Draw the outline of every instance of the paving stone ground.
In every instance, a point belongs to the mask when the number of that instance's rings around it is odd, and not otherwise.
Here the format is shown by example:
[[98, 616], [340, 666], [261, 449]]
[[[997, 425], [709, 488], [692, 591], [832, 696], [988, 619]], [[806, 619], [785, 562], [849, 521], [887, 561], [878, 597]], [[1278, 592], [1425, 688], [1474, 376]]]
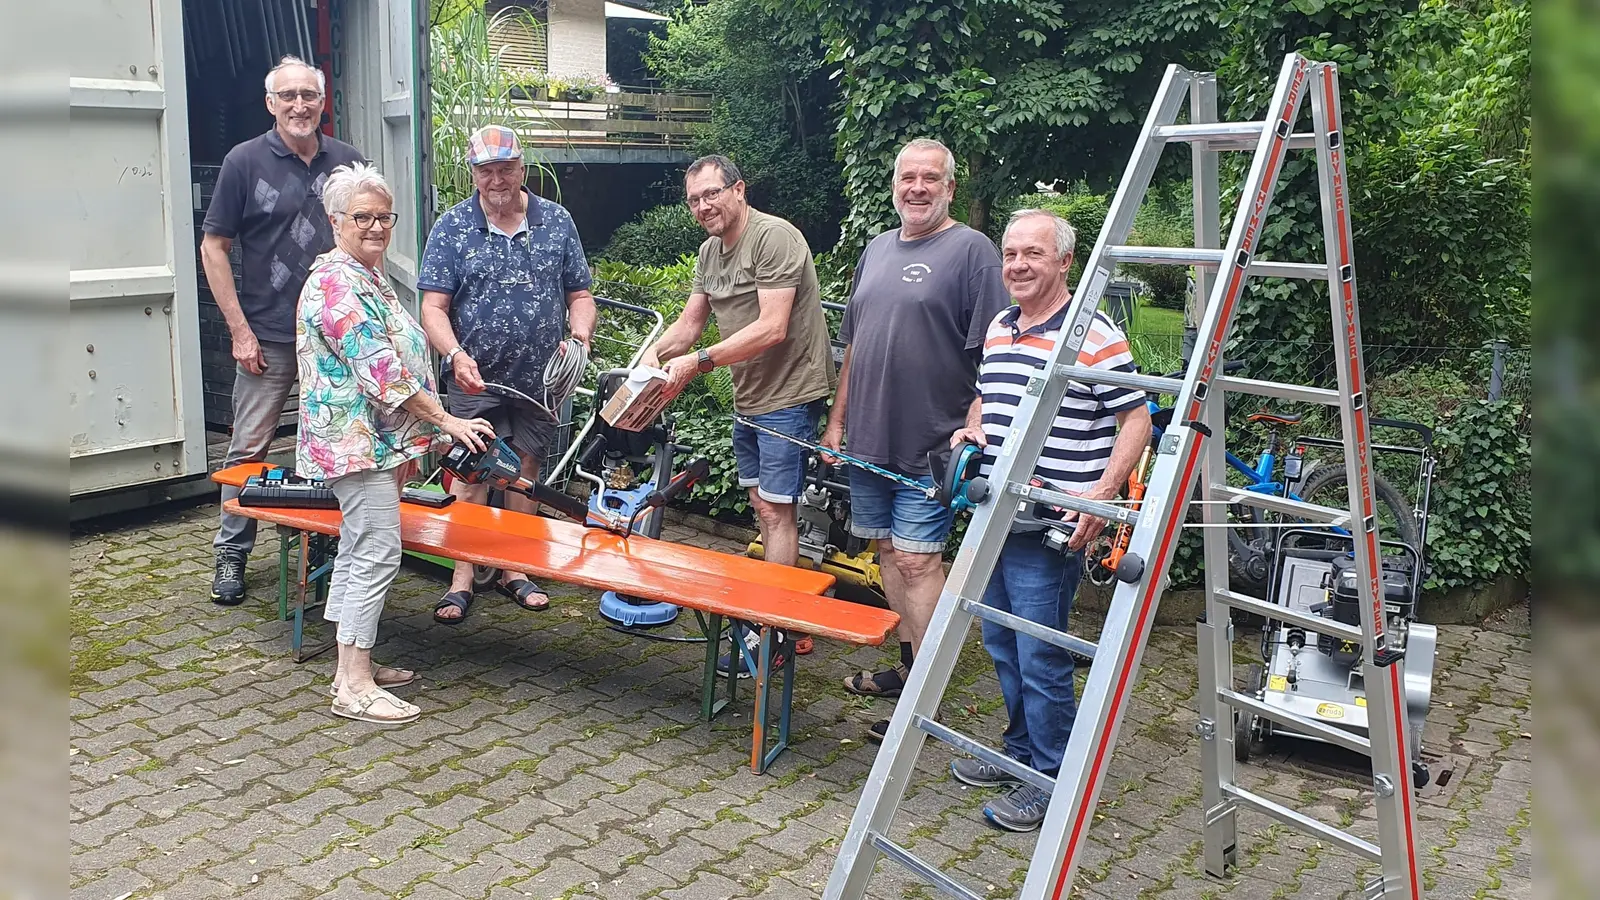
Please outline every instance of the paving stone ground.
[[[748, 771], [748, 718], [698, 721], [701, 646], [626, 637], [597, 620], [593, 593], [552, 587], [556, 607], [543, 615], [522, 612], [497, 595], [484, 595], [461, 627], [436, 627], [428, 614], [442, 588], [436, 572], [407, 566], [390, 597], [376, 656], [423, 672], [421, 684], [401, 691], [425, 711], [416, 724], [384, 729], [335, 718], [327, 712], [328, 658], [297, 666], [287, 655], [289, 627], [275, 616], [276, 537], [266, 528], [249, 569], [250, 601], [233, 610], [207, 603], [215, 506], [204, 506], [75, 536], [71, 543], [71, 897], [87, 900], [331, 897], [461, 899], [819, 897], [875, 752], [862, 731], [891, 707], [843, 693], [839, 680], [858, 669], [879, 667], [894, 651], [823, 643], [799, 664], [792, 749], [763, 777]], [[1242, 812], [1239, 870], [1225, 880], [1201, 869], [1199, 759], [1191, 699], [1197, 688], [1193, 632], [1178, 628], [1154, 634], [1074, 890], [1083, 898], [1356, 898], [1370, 867], [1297, 833]], [[1417, 816], [1427, 896], [1445, 898], [1532, 897], [1530, 648], [1525, 623], [1489, 628], [1444, 627], [1426, 743], [1451, 782], [1420, 800]], [[988, 829], [977, 813], [986, 795], [951, 781], [946, 750], [930, 743], [894, 833], [987, 897], [1013, 896], [1023, 879], [1034, 839]], [[1351, 758], [1303, 745], [1279, 747], [1241, 775], [1249, 789], [1376, 838], [1369, 796]], [[975, 640], [964, 653], [945, 721], [996, 743], [1005, 718], [989, 660]], [[931, 893], [886, 862], [873, 882], [872, 897], [930, 897]], [[731, 543], [674, 528], [666, 536], [736, 550]], [[1247, 663], [1252, 640], [1242, 638], [1236, 662]]]

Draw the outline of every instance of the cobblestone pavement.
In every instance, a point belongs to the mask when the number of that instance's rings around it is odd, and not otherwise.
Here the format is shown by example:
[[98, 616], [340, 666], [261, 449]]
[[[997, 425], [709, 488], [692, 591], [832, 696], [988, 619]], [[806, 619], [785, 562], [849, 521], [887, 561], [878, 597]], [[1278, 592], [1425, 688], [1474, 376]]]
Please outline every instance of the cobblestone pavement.
[[[348, 722], [327, 713], [328, 658], [295, 665], [273, 602], [276, 540], [267, 528], [249, 568], [251, 600], [231, 611], [207, 603], [214, 505], [72, 539], [71, 896], [85, 900], [247, 898], [702, 898], [819, 896], [876, 750], [861, 735], [889, 704], [850, 697], [837, 686], [844, 675], [885, 662], [893, 649], [854, 649], [819, 641], [816, 654], [800, 659], [792, 747], [764, 777], [748, 771], [748, 719], [697, 720], [701, 646], [628, 638], [598, 622], [592, 593], [559, 590], [549, 613], [525, 614], [497, 595], [484, 595], [460, 628], [435, 627], [428, 614], [442, 587], [435, 573], [408, 566], [391, 595], [377, 656], [423, 672], [422, 684], [402, 691], [425, 711], [418, 723], [386, 729]], [[1350, 857], [1250, 814], [1241, 814], [1240, 872], [1222, 881], [1200, 870], [1198, 753], [1191, 702], [1196, 686], [1194, 634], [1181, 628], [1154, 635], [1077, 881], [1077, 895], [1092, 898], [1354, 897], [1365, 868]], [[1429, 897], [1531, 897], [1530, 641], [1502, 629], [1446, 628], [1426, 740], [1452, 779], [1420, 802], [1418, 816]], [[960, 787], [947, 776], [948, 752], [931, 741], [895, 832], [906, 844], [991, 896], [1012, 896], [1024, 875], [1033, 837], [991, 831], [977, 815], [986, 793]], [[1249, 788], [1374, 838], [1371, 807], [1349, 759], [1304, 745], [1277, 750], [1243, 776]], [[988, 659], [976, 643], [965, 652], [945, 721], [997, 743], [1004, 716]], [[872, 883], [874, 897], [932, 896], [887, 862]]]

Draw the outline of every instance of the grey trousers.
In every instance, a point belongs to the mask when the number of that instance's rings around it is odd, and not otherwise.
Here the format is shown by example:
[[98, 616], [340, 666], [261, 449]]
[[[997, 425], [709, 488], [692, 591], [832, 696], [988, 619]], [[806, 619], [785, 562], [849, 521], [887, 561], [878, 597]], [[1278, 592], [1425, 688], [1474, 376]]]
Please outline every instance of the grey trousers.
[[342, 525], [323, 618], [337, 624], [337, 642], [368, 650], [374, 645], [387, 592], [401, 566], [402, 552], [400, 517], [400, 496], [405, 465], [381, 471], [362, 471], [327, 481], [339, 501]]
[[[261, 375], [252, 375], [241, 367], [237, 367], [233, 395], [234, 431], [223, 465], [231, 466], [264, 460], [277, 429], [281, 415], [297, 377], [297, 363], [294, 343], [261, 341], [260, 346], [267, 363], [266, 371]], [[224, 513], [214, 543], [216, 550], [235, 549], [247, 555], [253, 550], [257, 527], [256, 519]], [[237, 498], [239, 491], [237, 487], [225, 486], [221, 490], [221, 502]]]

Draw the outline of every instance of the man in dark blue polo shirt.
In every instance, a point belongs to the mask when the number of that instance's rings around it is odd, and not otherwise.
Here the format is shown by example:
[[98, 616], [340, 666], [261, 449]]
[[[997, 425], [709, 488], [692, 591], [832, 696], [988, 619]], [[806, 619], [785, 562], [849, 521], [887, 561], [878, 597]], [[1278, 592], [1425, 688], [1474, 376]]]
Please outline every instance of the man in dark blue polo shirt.
[[[333, 168], [365, 159], [354, 147], [318, 132], [325, 96], [324, 73], [293, 57], [286, 57], [265, 76], [266, 104], [276, 121], [271, 131], [235, 146], [225, 157], [204, 222], [200, 252], [208, 286], [229, 328], [236, 373], [233, 395], [234, 428], [224, 464], [230, 466], [264, 459], [297, 376], [295, 352], [295, 313], [299, 295], [315, 258], [333, 248], [333, 233], [321, 201], [320, 190]], [[244, 568], [255, 541], [256, 519], [224, 513], [214, 542], [216, 564], [211, 601], [234, 606], [245, 599]], [[241, 245], [242, 271], [237, 292], [229, 258], [235, 240]], [[237, 497], [237, 488], [222, 487], [222, 501]]]
[[[477, 191], [442, 215], [430, 232], [417, 285], [423, 294], [422, 323], [434, 348], [444, 357], [445, 371], [441, 381], [453, 416], [488, 418], [499, 436], [508, 437], [521, 456], [521, 475], [536, 482], [541, 460], [550, 447], [557, 423], [534, 406], [485, 384], [505, 385], [531, 397], [543, 397], [543, 372], [567, 332], [588, 347], [596, 319], [596, 307], [589, 289], [592, 279], [572, 217], [561, 205], [534, 195], [524, 187], [524, 156], [513, 130], [492, 124], [479, 129], [470, 139], [467, 159]], [[436, 607], [435, 620], [447, 623], [460, 622], [472, 602], [473, 564], [457, 563], [449, 591]], [[505, 571], [500, 589], [527, 610], [548, 608], [550, 598], [522, 572]], [[487, 486], [457, 482], [451, 488], [457, 498], [481, 504], [487, 501]], [[506, 502], [513, 511], [536, 512], [535, 502], [512, 492]]]

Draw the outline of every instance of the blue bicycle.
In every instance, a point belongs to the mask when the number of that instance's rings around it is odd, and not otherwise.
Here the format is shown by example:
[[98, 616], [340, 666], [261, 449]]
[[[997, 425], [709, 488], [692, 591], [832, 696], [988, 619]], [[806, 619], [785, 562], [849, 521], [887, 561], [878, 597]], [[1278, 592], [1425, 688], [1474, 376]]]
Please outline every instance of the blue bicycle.
[[[1340, 441], [1312, 436], [1297, 437], [1282, 460], [1282, 479], [1277, 479], [1282, 443], [1278, 430], [1300, 424], [1303, 416], [1263, 410], [1249, 416], [1247, 420], [1267, 427], [1266, 445], [1253, 465], [1227, 451], [1227, 466], [1242, 479], [1242, 490], [1338, 508], [1348, 506], [1348, 477], [1343, 465], [1323, 465], [1304, 459], [1307, 447], [1340, 448]], [[1265, 514], [1257, 507], [1237, 503], [1228, 505], [1230, 580], [1248, 592], [1258, 594], [1268, 586], [1275, 536], [1281, 525], [1298, 521], [1275, 513]], [[1374, 487], [1379, 503], [1379, 526], [1386, 539], [1398, 540], [1416, 548], [1420, 514], [1391, 483], [1374, 471]], [[1115, 569], [1131, 537], [1131, 526], [1121, 525], [1109, 542], [1090, 554], [1089, 578], [1098, 585], [1112, 582]], [[1150, 449], [1129, 478], [1128, 500], [1142, 500], [1148, 466], [1165, 428], [1170, 427], [1174, 409], [1148, 400], [1153, 426]], [[1419, 428], [1413, 424], [1373, 419], [1373, 427]], [[1225, 374], [1243, 366], [1239, 362], [1225, 364]], [[1181, 371], [1165, 377], [1180, 378]], [[1348, 535], [1339, 528], [1333, 532]]]

